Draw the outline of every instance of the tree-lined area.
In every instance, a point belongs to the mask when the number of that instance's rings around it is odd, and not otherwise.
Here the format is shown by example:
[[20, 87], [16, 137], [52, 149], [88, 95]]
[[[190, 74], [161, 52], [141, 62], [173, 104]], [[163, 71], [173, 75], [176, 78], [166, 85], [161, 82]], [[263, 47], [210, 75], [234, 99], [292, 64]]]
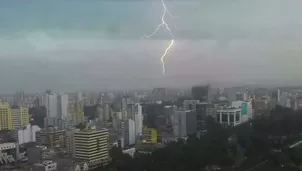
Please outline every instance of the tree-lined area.
[[[235, 167], [239, 170], [244, 170], [271, 156], [271, 149], [285, 149], [289, 144], [299, 140], [302, 129], [302, 111], [295, 111], [277, 106], [268, 116], [258, 116], [248, 122], [232, 128], [224, 128], [212, 118], [206, 118], [207, 133], [199, 138], [194, 135], [190, 136], [186, 142], [182, 140], [168, 144], [165, 148], [158, 149], [150, 154], [145, 154], [135, 153], [133, 158], [126, 154], [123, 154], [121, 150], [117, 146], [111, 149], [110, 154], [112, 161], [109, 165], [104, 168], [99, 168], [95, 170], [122, 171], [188, 171], [186, 170], [194, 171], [201, 170], [207, 166], [217, 165], [224, 169], [229, 170]], [[291, 158], [295, 159], [295, 163], [299, 163], [301, 158], [298, 154], [296, 158], [293, 151]]]

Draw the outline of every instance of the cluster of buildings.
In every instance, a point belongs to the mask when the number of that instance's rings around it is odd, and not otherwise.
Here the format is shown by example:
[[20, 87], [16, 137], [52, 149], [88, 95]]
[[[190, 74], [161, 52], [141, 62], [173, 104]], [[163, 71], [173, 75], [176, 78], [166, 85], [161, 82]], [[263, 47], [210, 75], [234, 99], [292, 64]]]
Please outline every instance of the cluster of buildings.
[[[135, 152], [149, 152], [155, 149], [164, 147], [166, 143], [195, 134], [200, 135], [208, 129], [204, 118], [211, 117], [225, 127], [231, 127], [239, 125], [248, 121], [257, 115], [265, 115], [277, 104], [295, 109], [302, 109], [302, 97], [297, 90], [286, 91], [282, 89], [275, 91], [264, 89], [248, 89], [244, 87], [236, 87], [221, 89], [215, 89], [207, 86], [194, 86], [189, 92], [183, 91], [169, 91], [165, 88], [156, 88], [150, 92], [134, 92], [106, 93], [89, 95], [80, 93], [71, 94], [59, 93], [54, 93], [49, 90], [41, 95], [25, 96], [23, 92], [18, 92], [12, 97], [0, 97], [0, 168], [5, 166], [8, 171], [11, 163], [16, 163], [26, 169], [39, 170], [88, 170], [105, 165], [110, 162], [109, 149], [114, 146], [119, 146], [123, 152], [133, 156]], [[41, 106], [45, 107], [45, 116], [43, 116], [42, 126], [30, 125], [32, 121], [30, 110]], [[36, 112], [38, 116], [43, 115]]]

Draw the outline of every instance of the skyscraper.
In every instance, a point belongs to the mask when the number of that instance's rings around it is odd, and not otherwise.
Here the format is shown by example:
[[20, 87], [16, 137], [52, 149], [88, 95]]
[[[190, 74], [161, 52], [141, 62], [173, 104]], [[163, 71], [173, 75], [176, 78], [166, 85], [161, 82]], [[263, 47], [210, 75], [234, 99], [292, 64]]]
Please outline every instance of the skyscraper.
[[193, 86], [191, 90], [192, 95], [194, 99], [195, 100], [199, 100], [200, 102], [204, 102], [208, 101], [209, 97], [209, 93], [210, 85], [202, 85], [200, 86]]
[[187, 111], [183, 110], [184, 111], [175, 111], [174, 115], [173, 116], [173, 132], [175, 137], [185, 137], [191, 134], [197, 133], [196, 132], [197, 125], [196, 120], [196, 112], [192, 112], [188, 110]]
[[135, 120], [135, 127], [136, 135], [142, 135], [143, 127], [143, 119], [142, 110], [142, 106], [138, 103], [137, 102], [134, 106], [135, 116], [134, 114]]
[[67, 120], [68, 118], [68, 94], [61, 94], [57, 96], [58, 108], [58, 114], [59, 118], [63, 120]]
[[46, 111], [47, 117], [55, 117], [55, 118], [59, 116], [58, 113], [58, 104], [57, 95], [53, 93], [49, 92], [47, 93], [40, 98], [40, 103], [41, 105], [46, 107]]

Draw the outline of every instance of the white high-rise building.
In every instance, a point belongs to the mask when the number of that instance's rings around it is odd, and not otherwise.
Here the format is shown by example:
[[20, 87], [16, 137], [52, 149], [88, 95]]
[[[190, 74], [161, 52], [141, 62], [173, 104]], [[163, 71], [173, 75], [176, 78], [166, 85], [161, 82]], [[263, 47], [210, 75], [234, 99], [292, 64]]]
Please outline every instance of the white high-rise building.
[[67, 120], [68, 118], [68, 105], [69, 101], [68, 98], [68, 94], [61, 94], [57, 96], [58, 108], [58, 114], [59, 118], [61, 118], [63, 120]]
[[128, 119], [128, 120], [122, 122], [121, 125], [121, 129], [120, 127], [121, 132], [121, 136], [122, 146], [126, 146], [135, 144], [135, 137], [136, 139], [135, 130], [135, 123], [132, 119]]
[[38, 104], [42, 104], [41, 105], [46, 107], [47, 118], [48, 117], [55, 117], [55, 118], [59, 116], [58, 113], [58, 108], [57, 95], [52, 93], [48, 94], [43, 95], [40, 99], [40, 103]]
[[136, 135], [142, 135], [143, 125], [143, 121], [142, 106], [138, 103], [137, 102], [134, 106], [134, 110], [135, 116], [134, 114], [135, 118], [134, 116], [135, 120], [135, 129]]

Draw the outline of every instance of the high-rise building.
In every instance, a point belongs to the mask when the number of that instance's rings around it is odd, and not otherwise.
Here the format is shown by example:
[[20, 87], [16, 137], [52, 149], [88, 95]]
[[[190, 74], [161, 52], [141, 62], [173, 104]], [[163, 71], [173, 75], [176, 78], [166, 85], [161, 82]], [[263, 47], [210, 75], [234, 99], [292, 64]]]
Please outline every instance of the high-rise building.
[[92, 128], [91, 129], [87, 128], [87, 129], [79, 131], [75, 131], [73, 137], [74, 135], [74, 146], [75, 158], [81, 160], [87, 161], [89, 164], [89, 168], [93, 169], [94, 168], [107, 163], [109, 158], [108, 145], [108, 129], [96, 130]]
[[17, 128], [23, 127], [29, 124], [29, 113], [28, 108], [18, 107], [20, 108], [17, 108], [11, 109], [12, 121], [12, 127], [15, 129], [19, 129]]
[[103, 111], [103, 113], [104, 121], [108, 122], [110, 118], [110, 109], [109, 104], [104, 104]]
[[172, 123], [172, 119], [173, 115], [176, 110], [176, 106], [164, 106], [164, 110], [165, 122], [166, 125], [171, 125]]
[[121, 135], [121, 139], [123, 146], [126, 146], [135, 144], [136, 140], [135, 123], [132, 119], [127, 119], [129, 120], [123, 121], [121, 122], [121, 126], [120, 131]]
[[16, 92], [16, 94], [14, 96], [14, 104], [13, 102], [14, 106], [20, 107], [23, 107], [24, 97], [24, 91], [18, 91], [20, 92]]
[[138, 136], [142, 135], [143, 127], [143, 121], [142, 106], [138, 103], [137, 102], [134, 106], [135, 116], [135, 127], [136, 135]]
[[46, 111], [47, 117], [52, 117], [57, 118], [59, 116], [58, 113], [58, 104], [57, 95], [49, 92], [50, 93], [47, 93], [40, 98], [40, 100], [39, 104], [41, 104], [41, 106], [45, 106], [46, 107]]
[[152, 92], [153, 97], [158, 98], [156, 99], [161, 99], [165, 97], [166, 97], [167, 93], [167, 92], [166, 88], [154, 88]]
[[184, 110], [187, 110], [196, 111], [196, 106], [199, 102], [199, 100], [184, 100], [183, 104]]
[[58, 109], [58, 114], [59, 118], [61, 118], [63, 120], [67, 120], [68, 118], [68, 102], [69, 104], [68, 98], [68, 94], [59, 94], [57, 97], [58, 107], [57, 105]]
[[203, 85], [199, 86], [193, 86], [191, 90], [192, 95], [194, 99], [195, 100], [199, 100], [201, 102], [207, 102], [209, 99], [209, 93], [210, 85]]
[[183, 111], [175, 111], [174, 115], [173, 116], [173, 132], [175, 137], [185, 137], [191, 134], [197, 133], [196, 132], [197, 125], [196, 120], [196, 112], [181, 110]]
[[7, 103], [0, 103], [0, 130], [11, 130], [13, 128], [12, 125], [12, 115], [10, 105]]

